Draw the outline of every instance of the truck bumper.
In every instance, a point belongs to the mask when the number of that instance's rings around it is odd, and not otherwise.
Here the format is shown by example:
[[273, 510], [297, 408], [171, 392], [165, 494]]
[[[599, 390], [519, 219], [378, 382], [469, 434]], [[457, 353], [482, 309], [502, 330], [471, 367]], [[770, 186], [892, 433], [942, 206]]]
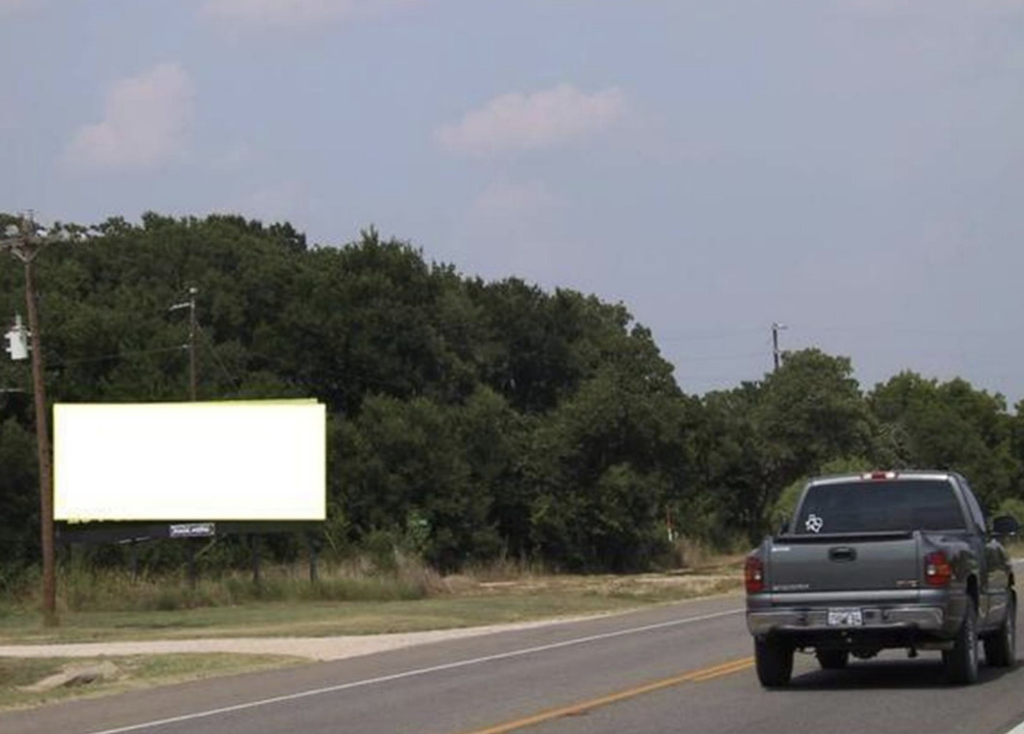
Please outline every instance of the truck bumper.
[[775, 634], [825, 633], [854, 633], [859, 634], [902, 630], [938, 633], [943, 630], [946, 620], [944, 608], [935, 606], [899, 606], [895, 607], [862, 608], [863, 625], [854, 627], [844, 627], [828, 626], [828, 609], [780, 609], [769, 611], [747, 611], [747, 626], [752, 635], [759, 637]]

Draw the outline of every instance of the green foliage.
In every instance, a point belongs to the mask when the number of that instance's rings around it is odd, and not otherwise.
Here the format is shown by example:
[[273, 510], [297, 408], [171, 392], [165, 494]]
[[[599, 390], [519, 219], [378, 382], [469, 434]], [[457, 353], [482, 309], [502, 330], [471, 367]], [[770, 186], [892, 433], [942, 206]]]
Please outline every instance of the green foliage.
[[[806, 477], [825, 472], [876, 467], [949, 467], [967, 475], [989, 508], [1024, 498], [1024, 416], [1008, 414], [1003, 400], [957, 380], [942, 384], [905, 372], [862, 396], [849, 359], [812, 349], [786, 354], [782, 366], [762, 380], [696, 398], [681, 393], [649, 330], [633, 321], [626, 307], [562, 288], [551, 293], [513, 277], [494, 282], [462, 277], [451, 265], [429, 263], [410, 243], [384, 239], [372, 228], [344, 247], [310, 245], [292, 226], [224, 216], [174, 218], [148, 212], [137, 225], [115, 217], [95, 227], [98, 236], [50, 245], [36, 261], [49, 395], [53, 401], [166, 401], [188, 397], [187, 315], [168, 309], [197, 287], [199, 399], [317, 397], [328, 406], [327, 520], [323, 527], [323, 556], [342, 560], [366, 552], [377, 572], [392, 571], [412, 556], [446, 572], [495, 562], [589, 571], [644, 569], [674, 556], [673, 542], [728, 550], [778, 525]], [[22, 584], [38, 558], [38, 491], [31, 392], [27, 363], [0, 363], [0, 589]], [[249, 562], [248, 549], [240, 538], [209, 545], [199, 558], [202, 576], [226, 579]], [[142, 573], [179, 574], [186, 560], [182, 544], [152, 543], [136, 548]], [[0, 318], [25, 310], [21, 268], [0, 266]], [[83, 569], [126, 567], [129, 549], [110, 547], [74, 551]], [[291, 562], [304, 552], [301, 540], [283, 535], [264, 542], [267, 561]], [[159, 606], [194, 603], [176, 596], [151, 602]]]
[[974, 389], [965, 381], [958, 378], [945, 383], [925, 379], [911, 372], [905, 372], [878, 386], [868, 397], [869, 404], [882, 425], [889, 449], [896, 458], [894, 466], [939, 468], [959, 471], [968, 478], [983, 504], [992, 508], [1005, 498], [1020, 493], [1023, 455], [1020, 444], [1015, 444], [1015, 423], [1020, 421], [1007, 415], [1003, 397]]
[[0, 593], [18, 577], [20, 570], [38, 558], [39, 538], [39, 486], [34, 434], [12, 417], [0, 422]]
[[1013, 517], [1021, 523], [1024, 523], [1024, 499], [1018, 498], [1009, 498], [1004, 500], [993, 514], [994, 517], [1008, 515]]

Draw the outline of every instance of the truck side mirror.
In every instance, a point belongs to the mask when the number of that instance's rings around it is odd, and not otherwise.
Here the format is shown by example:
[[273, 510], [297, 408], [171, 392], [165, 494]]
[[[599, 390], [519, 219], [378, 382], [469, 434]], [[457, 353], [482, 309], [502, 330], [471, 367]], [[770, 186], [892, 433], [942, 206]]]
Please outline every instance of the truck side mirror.
[[789, 519], [785, 519], [781, 524], [778, 535], [786, 535], [789, 531], [790, 527], [790, 523]]
[[1017, 534], [1020, 530], [1020, 524], [1014, 517], [1007, 515], [997, 517], [993, 520], [992, 527], [993, 534], [999, 536], [1012, 536]]

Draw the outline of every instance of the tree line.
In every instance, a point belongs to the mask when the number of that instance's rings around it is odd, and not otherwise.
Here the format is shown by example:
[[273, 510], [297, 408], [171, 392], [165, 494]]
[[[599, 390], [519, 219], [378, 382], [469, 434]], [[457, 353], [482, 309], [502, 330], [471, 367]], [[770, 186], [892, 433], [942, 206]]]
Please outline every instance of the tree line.
[[[678, 536], [727, 549], [755, 541], [779, 519], [783, 491], [816, 472], [886, 467], [953, 468], [966, 474], [989, 509], [1008, 508], [1024, 516], [1024, 410], [1009, 412], [1004, 399], [957, 379], [942, 383], [907, 370], [865, 392], [856, 381], [850, 359], [813, 349], [787, 353], [779, 370], [729, 390], [687, 396], [648, 331], [623, 306], [563, 288], [550, 293], [515, 277], [489, 282], [462, 275], [452, 265], [429, 262], [409, 243], [382, 239], [372, 228], [344, 247], [313, 246], [289, 224], [265, 225], [236, 216], [171, 218], [148, 212], [138, 225], [113, 217], [76, 239], [51, 245], [35, 261], [51, 401], [132, 402], [185, 400], [188, 396], [188, 318], [168, 308], [198, 287], [198, 399], [316, 397], [328, 406], [328, 514], [323, 541], [340, 553], [383, 544], [403, 548], [445, 571], [509, 556], [572, 571], [630, 571], [665, 563]], [[39, 556], [37, 481], [29, 367], [3, 358], [0, 368], [0, 575], [33, 565]], [[23, 311], [22, 269], [12, 261], [0, 263], [0, 317]]]

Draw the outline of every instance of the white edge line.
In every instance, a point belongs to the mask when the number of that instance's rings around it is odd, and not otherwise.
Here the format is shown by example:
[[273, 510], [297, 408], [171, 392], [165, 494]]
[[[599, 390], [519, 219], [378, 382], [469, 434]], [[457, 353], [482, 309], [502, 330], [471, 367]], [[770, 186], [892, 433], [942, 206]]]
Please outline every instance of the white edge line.
[[[1024, 734], [1024, 721], [1023, 721], [1005, 734]], [[1011, 559], [1011, 564], [1016, 566], [1020, 565], [1024, 565], [1024, 558]]]
[[[228, 713], [311, 697], [464, 667], [603, 640], [665, 628], [709, 620], [742, 613], [744, 609], [733, 610], [632, 628], [502, 653], [469, 659], [326, 687], [279, 696], [147, 722], [116, 728], [92, 732], [89, 734], [120, 734], [221, 715]], [[1011, 734], [1021, 734], [1015, 731]]]

